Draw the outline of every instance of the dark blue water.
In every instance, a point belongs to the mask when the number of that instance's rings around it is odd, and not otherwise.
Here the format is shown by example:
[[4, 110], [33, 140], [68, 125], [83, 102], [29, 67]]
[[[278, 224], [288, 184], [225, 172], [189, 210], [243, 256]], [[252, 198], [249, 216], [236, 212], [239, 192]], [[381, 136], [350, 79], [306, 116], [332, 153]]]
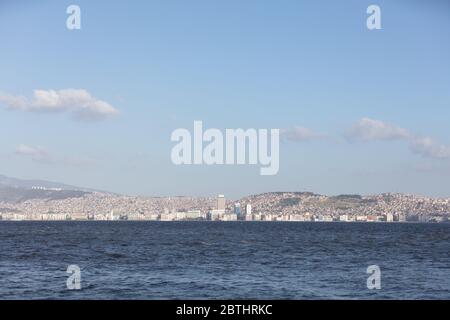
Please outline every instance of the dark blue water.
[[[181, 222], [0, 222], [0, 299], [241, 299], [343, 299], [450, 299], [450, 224], [323, 223]], [[68, 290], [66, 285], [68, 265], [77, 264], [81, 269], [81, 290]], [[369, 265], [378, 265], [381, 269], [381, 290], [368, 290], [366, 269]]]

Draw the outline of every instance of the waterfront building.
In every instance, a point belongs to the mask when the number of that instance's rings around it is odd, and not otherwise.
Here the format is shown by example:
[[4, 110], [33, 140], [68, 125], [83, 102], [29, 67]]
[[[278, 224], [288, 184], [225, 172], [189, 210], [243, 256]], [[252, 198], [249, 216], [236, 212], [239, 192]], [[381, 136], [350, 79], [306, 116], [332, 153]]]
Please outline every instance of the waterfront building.
[[175, 220], [185, 220], [186, 218], [186, 212], [176, 212], [175, 215]]
[[238, 217], [241, 216], [241, 207], [240, 203], [235, 203], [234, 210], [234, 212]]
[[164, 221], [171, 221], [175, 220], [176, 216], [174, 213], [163, 213], [165, 214], [161, 214], [161, 219], [159, 220]]
[[253, 216], [253, 220], [256, 221], [261, 221], [263, 217], [264, 216], [260, 213], [258, 214], [254, 214]]
[[386, 222], [393, 222], [394, 220], [393, 214], [391, 213], [387, 213], [386, 216]]
[[295, 215], [290, 215], [289, 218], [290, 221], [304, 221], [304, 217], [302, 215], [298, 214], [293, 214]]
[[252, 208], [251, 204], [247, 204], [246, 207], [246, 215], [252, 215]]
[[235, 214], [225, 214], [227, 215], [222, 215], [220, 218], [221, 221], [236, 221], [237, 219], [237, 215]]
[[224, 215], [224, 210], [210, 210], [209, 213], [209, 220], [214, 221], [222, 220], [222, 218]]
[[197, 220], [203, 218], [202, 214], [200, 210], [191, 210], [187, 212], [186, 213], [186, 219], [189, 220]]

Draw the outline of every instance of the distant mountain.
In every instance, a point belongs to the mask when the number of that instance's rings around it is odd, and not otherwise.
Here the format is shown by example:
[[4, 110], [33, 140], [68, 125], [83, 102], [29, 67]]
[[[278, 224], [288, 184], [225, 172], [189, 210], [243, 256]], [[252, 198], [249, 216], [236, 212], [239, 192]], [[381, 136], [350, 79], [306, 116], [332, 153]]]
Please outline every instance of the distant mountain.
[[0, 200], [9, 203], [17, 203], [29, 200], [41, 199], [42, 200], [62, 200], [70, 198], [79, 198], [91, 193], [77, 190], [47, 190], [35, 189], [12, 187], [4, 186], [0, 186]]
[[69, 198], [77, 198], [95, 192], [111, 194], [111, 193], [93, 189], [74, 186], [61, 183], [42, 180], [26, 180], [8, 177], [0, 174], [0, 201], [9, 202], [20, 202], [34, 199], [57, 200], [61, 200]]
[[0, 187], [18, 188], [27, 189], [31, 189], [34, 187], [39, 187], [49, 189], [59, 189], [75, 191], [94, 192], [105, 192], [103, 191], [93, 189], [74, 186], [61, 183], [42, 180], [28, 180], [13, 178], [2, 175], [0, 175]]

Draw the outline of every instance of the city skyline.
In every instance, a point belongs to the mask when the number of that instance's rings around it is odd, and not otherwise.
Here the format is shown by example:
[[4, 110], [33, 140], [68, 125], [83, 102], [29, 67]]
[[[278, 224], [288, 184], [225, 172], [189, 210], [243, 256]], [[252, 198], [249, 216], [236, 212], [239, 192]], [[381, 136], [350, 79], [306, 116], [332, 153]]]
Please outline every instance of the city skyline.
[[[140, 3], [124, 8], [124, 2], [78, 1], [82, 16], [81, 30], [66, 30], [68, 1], [31, 3], [3, 0], [0, 6], [0, 33], [3, 49], [0, 53], [0, 115], [5, 138], [0, 140], [0, 164], [4, 174], [24, 179], [45, 179], [123, 194], [153, 196], [187, 195], [194, 196], [212, 196], [223, 193], [234, 200], [251, 194], [275, 191], [310, 191], [320, 194], [373, 194], [392, 192], [438, 197], [450, 197], [450, 133], [447, 120], [450, 116], [450, 45], [447, 40], [450, 34], [447, 4], [440, 2], [433, 7], [406, 1], [377, 1], [382, 13], [382, 30], [367, 30], [366, 25], [368, 1], [330, 2], [325, 6], [312, 2], [283, 1], [277, 4], [233, 1], [212, 5], [204, 1], [189, 3]], [[273, 176], [260, 176], [257, 167], [246, 165], [220, 166], [174, 166], [170, 159], [171, 132], [179, 128], [191, 128], [198, 119], [209, 128], [279, 128], [281, 133], [279, 173]]]
[[[89, 220], [104, 221], [122, 220], [145, 221], [268, 221], [301, 222], [449, 222], [450, 199], [436, 199], [411, 195], [397, 194], [385, 194], [365, 196], [353, 195], [328, 196], [307, 192], [276, 192], [252, 195], [239, 199], [239, 202], [228, 200], [221, 194], [215, 198], [207, 197], [135, 197], [91, 191], [73, 191], [60, 188], [34, 186], [30, 188], [8, 187], [2, 186], [0, 190], [0, 220], [25, 221], [85, 221]], [[241, 203], [245, 205], [245, 210], [241, 211]]]

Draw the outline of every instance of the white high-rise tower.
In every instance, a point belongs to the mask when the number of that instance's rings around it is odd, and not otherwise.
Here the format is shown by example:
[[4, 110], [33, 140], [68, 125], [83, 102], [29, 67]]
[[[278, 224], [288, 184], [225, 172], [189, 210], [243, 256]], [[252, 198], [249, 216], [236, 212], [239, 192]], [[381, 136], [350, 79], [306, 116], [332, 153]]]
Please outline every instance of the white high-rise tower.
[[219, 195], [217, 201], [217, 210], [225, 212], [223, 211], [225, 211], [226, 203], [225, 196], [223, 195]]

